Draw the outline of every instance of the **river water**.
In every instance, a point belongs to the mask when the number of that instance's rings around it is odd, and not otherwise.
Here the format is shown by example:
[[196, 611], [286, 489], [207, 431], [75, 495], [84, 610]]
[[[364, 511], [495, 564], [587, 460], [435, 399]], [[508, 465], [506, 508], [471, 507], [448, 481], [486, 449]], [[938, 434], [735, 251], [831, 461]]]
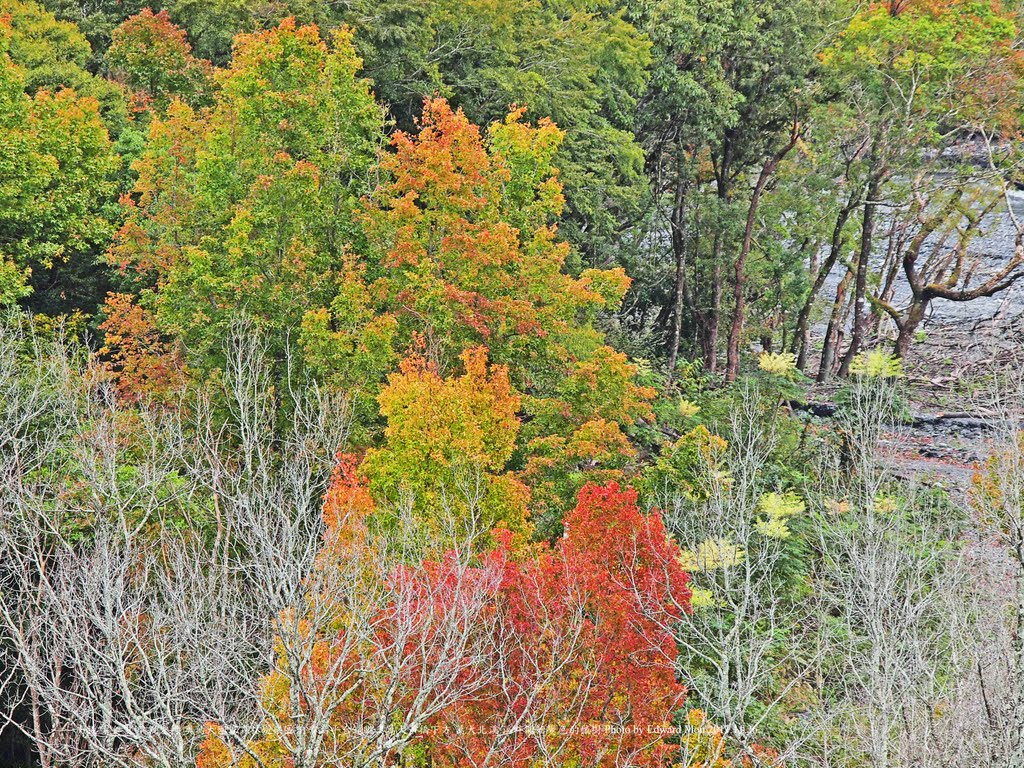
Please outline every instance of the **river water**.
[[[966, 341], [973, 351], [971, 357], [983, 356], [985, 346], [992, 345], [993, 353], [1009, 351], [1010, 345], [1019, 346], [1024, 340], [1024, 277], [1007, 289], [994, 295], [965, 302], [936, 299], [931, 302], [926, 317], [919, 329], [921, 340], [911, 351], [911, 359], [936, 347], [948, 350], [962, 347]], [[969, 283], [969, 287], [976, 286], [998, 271], [1012, 258], [1015, 245], [1016, 228], [1004, 205], [989, 215], [987, 224], [970, 245], [970, 254], [981, 256], [981, 264]], [[822, 305], [830, 306], [843, 271], [838, 265], [826, 282], [819, 300]], [[901, 271], [898, 278], [893, 304], [903, 310], [910, 302], [910, 289]], [[1011, 191], [1007, 198], [1019, 223], [1024, 224], [1024, 191]], [[827, 318], [820, 316], [813, 327], [812, 334], [820, 339], [824, 332]], [[883, 334], [895, 338], [895, 325], [885, 317], [881, 329]], [[884, 226], [878, 226], [879, 248], [884, 247]], [[881, 269], [881, 264], [876, 262], [875, 269]]]

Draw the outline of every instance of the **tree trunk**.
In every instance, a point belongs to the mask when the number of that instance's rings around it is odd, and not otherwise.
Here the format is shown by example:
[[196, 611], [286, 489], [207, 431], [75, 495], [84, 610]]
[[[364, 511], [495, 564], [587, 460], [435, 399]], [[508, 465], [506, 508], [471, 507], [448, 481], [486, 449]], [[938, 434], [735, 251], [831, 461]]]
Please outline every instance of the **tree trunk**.
[[831, 376], [837, 342], [836, 336], [841, 319], [846, 297], [846, 292], [854, 274], [848, 270], [837, 287], [829, 322], [826, 331], [819, 369], [816, 379], [818, 383], [826, 383]]
[[738, 375], [739, 361], [739, 339], [742, 332], [745, 312], [745, 297], [744, 293], [746, 284], [745, 265], [747, 254], [745, 247], [734, 264], [734, 283], [733, 288], [734, 310], [727, 345], [726, 381], [735, 381]]
[[675, 259], [675, 275], [672, 337], [669, 361], [669, 384], [673, 380], [677, 362], [681, 335], [683, 308], [686, 290], [685, 259], [687, 220], [687, 195], [683, 183], [678, 183], [671, 220], [672, 242]]
[[717, 231], [715, 235], [712, 257], [711, 291], [710, 304], [703, 326], [702, 340], [705, 370], [710, 373], [714, 373], [717, 369], [717, 350], [721, 309], [722, 288], [721, 277], [721, 258], [723, 246], [723, 240], [721, 232]]
[[745, 290], [747, 277], [745, 267], [752, 243], [753, 230], [761, 197], [766, 186], [779, 164], [795, 146], [800, 136], [798, 124], [794, 123], [789, 140], [779, 151], [765, 162], [759, 174], [750, 199], [740, 251], [734, 263], [734, 281], [733, 290], [734, 308], [727, 348], [727, 357], [726, 380], [731, 382], [737, 379], [739, 367], [739, 343], [745, 316]]
[[[887, 241], [886, 254], [883, 264], [884, 277], [881, 282], [881, 287], [877, 297], [880, 301], [891, 304], [897, 285], [897, 280], [901, 263], [899, 256], [903, 234], [901, 230], [905, 228], [906, 223], [900, 226], [894, 218], [885, 237]], [[868, 330], [871, 338], [877, 338], [880, 332], [882, 315], [878, 312], [874, 312], [870, 315]]]
[[684, 266], [681, 253], [676, 255], [674, 297], [673, 322], [668, 369], [669, 384], [673, 379], [676, 367], [680, 342], [682, 323], [683, 284], [684, 280], [683, 273]]
[[915, 298], [912, 302], [899, 326], [899, 332], [894, 347], [894, 355], [898, 358], [902, 359], [906, 357], [915, 333], [923, 319], [928, 305], [928, 300]]
[[852, 196], [838, 214], [831, 240], [828, 254], [818, 270], [810, 290], [799, 312], [794, 334], [791, 350], [797, 357], [796, 366], [802, 372], [806, 370], [808, 349], [809, 321], [814, 303], [838, 259], [844, 242], [843, 231], [850, 216], [860, 201]]
[[30, 687], [30, 697], [31, 705], [32, 725], [35, 743], [41, 768], [52, 768], [52, 759], [50, 746], [45, 736], [43, 725], [43, 720], [42, 705], [37, 691]]
[[840, 376], [848, 375], [853, 358], [859, 353], [863, 345], [869, 322], [867, 303], [867, 283], [877, 207], [877, 199], [881, 184], [881, 174], [876, 172], [872, 176], [868, 187], [863, 216], [861, 241], [857, 263], [853, 329], [850, 345], [842, 361]]

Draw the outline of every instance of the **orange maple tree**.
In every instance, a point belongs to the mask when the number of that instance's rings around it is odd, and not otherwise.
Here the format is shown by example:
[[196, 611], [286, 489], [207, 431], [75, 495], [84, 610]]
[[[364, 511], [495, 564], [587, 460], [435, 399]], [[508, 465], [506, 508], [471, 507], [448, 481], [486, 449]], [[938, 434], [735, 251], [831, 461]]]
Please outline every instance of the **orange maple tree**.
[[268, 717], [262, 737], [243, 746], [232, 742], [212, 723], [198, 763], [204, 768], [252, 764], [256, 754], [265, 766], [295, 765], [296, 733], [316, 731], [317, 752], [301, 755], [302, 765], [317, 766], [369, 758], [386, 765], [415, 753], [426, 754], [436, 766], [529, 766], [533, 765], [614, 766], [626, 756], [630, 765], [661, 766], [679, 749], [665, 739], [671, 714], [686, 693], [675, 677], [676, 646], [668, 626], [689, 608], [689, 592], [676, 545], [669, 539], [659, 516], [640, 513], [634, 492], [614, 484], [585, 486], [567, 519], [564, 539], [517, 554], [507, 533], [496, 535], [495, 545], [472, 563], [453, 550], [426, 558], [383, 563], [373, 547], [373, 519], [379, 511], [349, 460], [339, 470], [325, 506], [327, 528], [320, 585], [366, 579], [360, 594], [381, 594], [371, 617], [363, 614], [364, 606], [343, 600], [328, 627], [308, 620], [309, 662], [293, 672], [284, 661], [261, 685]]

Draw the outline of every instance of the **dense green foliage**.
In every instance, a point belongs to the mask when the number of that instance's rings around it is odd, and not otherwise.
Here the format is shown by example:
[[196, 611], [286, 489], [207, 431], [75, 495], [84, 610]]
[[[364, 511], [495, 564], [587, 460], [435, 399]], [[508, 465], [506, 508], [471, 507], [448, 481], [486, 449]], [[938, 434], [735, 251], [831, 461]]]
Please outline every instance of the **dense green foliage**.
[[[1005, 693], [1024, 671], [986, 661], [978, 691], [960, 682], [982, 664], [971, 631], [1017, 648], [995, 594], [965, 566], [987, 535], [1002, 557], [1013, 535], [962, 512], [942, 487], [924, 492], [896, 480], [879, 458], [884, 432], [905, 417], [902, 368], [933, 304], [997, 296], [1024, 276], [1024, 230], [1009, 201], [1024, 168], [1022, 9], [996, 0], [177, 0], [160, 3], [0, 0], [0, 455], [0, 545], [18, 556], [0, 568], [0, 699], [44, 766], [312, 768], [333, 765], [755, 768], [818, 764], [857, 766], [968, 765], [944, 751], [960, 729], [1010, 767], [1024, 739], [998, 744], [985, 735], [1024, 724], [1024, 702]], [[977, 478], [972, 504], [1012, 518], [997, 463]], [[812, 365], [819, 383], [840, 376], [832, 423], [806, 414]], [[79, 619], [93, 649], [66, 651], [58, 640]], [[977, 248], [977, 240], [998, 229], [1014, 242], [1003, 254]], [[87, 573], [124, 599], [95, 606]], [[970, 586], [957, 613], [944, 581]], [[1003, 709], [989, 707], [987, 685], [997, 677]], [[42, 615], [48, 599], [86, 609]], [[985, 725], [964, 725], [985, 699]]]
[[[110, 239], [118, 213], [115, 204], [115, 175], [121, 160], [116, 156], [97, 100], [65, 87], [54, 93], [43, 86], [80, 78], [79, 83], [89, 85], [89, 75], [69, 61], [66, 68], [43, 66], [57, 56], [35, 50], [47, 41], [15, 36], [10, 25], [0, 26], [0, 129], [3, 133], [0, 172], [0, 304], [6, 305], [34, 293], [34, 305], [44, 310], [83, 306], [97, 297], [97, 281], [102, 285], [102, 274], [96, 263]], [[26, 63], [19, 66], [14, 56]]]

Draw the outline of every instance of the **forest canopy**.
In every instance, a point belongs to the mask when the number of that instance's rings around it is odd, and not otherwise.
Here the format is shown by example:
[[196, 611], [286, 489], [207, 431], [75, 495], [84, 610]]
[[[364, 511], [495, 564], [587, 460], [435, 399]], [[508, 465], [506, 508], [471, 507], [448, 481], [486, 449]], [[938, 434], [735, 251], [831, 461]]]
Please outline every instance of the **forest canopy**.
[[[1024, 567], [1017, 298], [1024, 271], [1024, 6], [1012, 0], [155, 0], [0, 0], [0, 487], [0, 768], [317, 768], [329, 766], [627, 768], [1020, 766], [1024, 760]], [[935, 436], [949, 422], [962, 431], [948, 450]]]

